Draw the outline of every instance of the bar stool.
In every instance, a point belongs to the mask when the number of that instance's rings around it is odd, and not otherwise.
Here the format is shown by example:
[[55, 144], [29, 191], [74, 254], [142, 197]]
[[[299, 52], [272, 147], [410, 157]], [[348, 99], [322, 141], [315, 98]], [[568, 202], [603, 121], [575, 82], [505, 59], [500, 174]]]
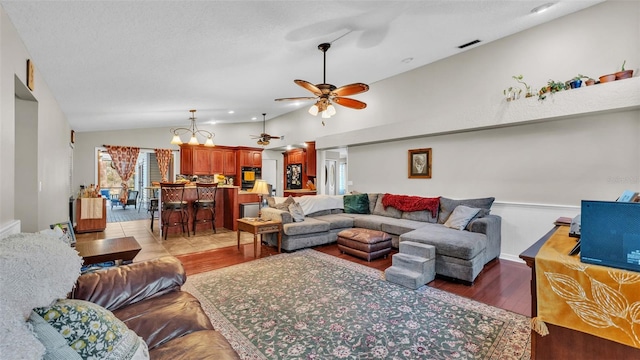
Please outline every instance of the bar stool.
[[[216, 234], [215, 223], [216, 192], [218, 184], [216, 183], [209, 184], [205, 183], [196, 183], [197, 197], [193, 204], [194, 208], [193, 223], [193, 233], [196, 234], [196, 222], [204, 222], [211, 221], [212, 229]], [[202, 219], [198, 219], [198, 212], [201, 210], [207, 210], [211, 215], [210, 219], [206, 217]]]
[[157, 198], [151, 198], [149, 202], [149, 205], [148, 212], [150, 212], [151, 216], [151, 222], [150, 226], [152, 232], [153, 231], [154, 221], [155, 216], [155, 212], [158, 211], [158, 205], [159, 199]]
[[[190, 232], [188, 228], [189, 225], [188, 202], [183, 200], [185, 184], [161, 183], [161, 195], [162, 211], [161, 215], [162, 225], [161, 223], [165, 241], [167, 238], [167, 233], [168, 227], [172, 227], [181, 225], [183, 233], [185, 232], [185, 224], [188, 237]], [[171, 221], [171, 216], [177, 212], [180, 217], [180, 221]]]

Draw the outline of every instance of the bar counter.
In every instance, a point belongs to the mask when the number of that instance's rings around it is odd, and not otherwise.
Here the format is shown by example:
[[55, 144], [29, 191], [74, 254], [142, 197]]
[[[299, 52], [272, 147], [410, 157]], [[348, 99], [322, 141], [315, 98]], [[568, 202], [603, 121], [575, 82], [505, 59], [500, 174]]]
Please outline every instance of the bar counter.
[[[224, 185], [218, 187], [216, 194], [216, 214], [215, 225], [216, 229], [225, 227], [224, 228], [235, 231], [237, 230], [237, 221], [240, 211], [240, 204], [250, 202], [259, 202], [259, 195], [246, 191], [242, 191], [239, 186], [234, 186]], [[185, 186], [183, 200], [188, 202], [189, 223], [188, 226], [189, 231], [193, 234], [193, 221], [194, 211], [193, 204], [197, 197], [197, 190], [195, 185], [189, 184]], [[198, 221], [196, 231], [204, 231], [212, 229], [210, 223], [202, 223]], [[168, 227], [169, 234], [182, 232], [181, 227]], [[200, 211], [198, 214], [198, 219], [204, 218], [211, 215], [208, 211]], [[180, 214], [176, 213], [172, 219], [177, 218]]]

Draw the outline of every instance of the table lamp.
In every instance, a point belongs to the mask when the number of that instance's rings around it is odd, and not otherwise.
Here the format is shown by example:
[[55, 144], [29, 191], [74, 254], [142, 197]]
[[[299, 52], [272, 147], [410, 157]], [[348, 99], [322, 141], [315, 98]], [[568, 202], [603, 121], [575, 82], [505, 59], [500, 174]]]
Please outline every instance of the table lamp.
[[251, 192], [256, 193], [259, 195], [260, 201], [258, 213], [258, 218], [262, 217], [261, 216], [261, 210], [263, 202], [263, 196], [269, 194], [269, 187], [266, 181], [264, 180], [255, 180], [254, 185], [254, 186], [251, 191]]

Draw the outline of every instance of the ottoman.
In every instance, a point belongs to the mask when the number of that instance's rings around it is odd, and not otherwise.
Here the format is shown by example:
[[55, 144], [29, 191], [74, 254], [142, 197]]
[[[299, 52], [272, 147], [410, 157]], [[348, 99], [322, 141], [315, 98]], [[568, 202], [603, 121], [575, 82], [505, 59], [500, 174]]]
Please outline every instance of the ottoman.
[[353, 228], [339, 231], [337, 240], [339, 251], [370, 261], [383, 256], [386, 257], [391, 252], [391, 236], [382, 231], [372, 230], [360, 228]]

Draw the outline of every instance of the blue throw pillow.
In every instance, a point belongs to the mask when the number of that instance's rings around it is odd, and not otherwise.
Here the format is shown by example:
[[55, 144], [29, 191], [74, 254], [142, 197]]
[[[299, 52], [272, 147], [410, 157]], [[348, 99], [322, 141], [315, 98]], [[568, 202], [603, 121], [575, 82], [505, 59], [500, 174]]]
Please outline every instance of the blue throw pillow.
[[369, 198], [367, 194], [345, 195], [343, 198], [344, 212], [354, 214], [370, 214], [369, 207]]

